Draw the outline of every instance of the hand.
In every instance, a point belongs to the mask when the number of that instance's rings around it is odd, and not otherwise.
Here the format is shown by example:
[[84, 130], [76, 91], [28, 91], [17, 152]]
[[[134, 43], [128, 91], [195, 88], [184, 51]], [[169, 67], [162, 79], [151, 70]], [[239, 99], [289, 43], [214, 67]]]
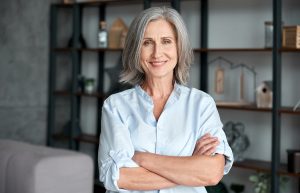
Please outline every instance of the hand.
[[193, 154], [194, 155], [212, 155], [215, 151], [217, 146], [220, 143], [217, 137], [213, 137], [208, 133], [207, 133], [199, 139], [198, 140], [196, 143], [195, 148]]

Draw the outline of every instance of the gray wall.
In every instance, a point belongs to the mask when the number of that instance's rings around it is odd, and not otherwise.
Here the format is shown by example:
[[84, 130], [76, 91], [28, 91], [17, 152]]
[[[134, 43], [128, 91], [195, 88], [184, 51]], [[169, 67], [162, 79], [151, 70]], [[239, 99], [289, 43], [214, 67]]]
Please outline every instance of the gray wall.
[[1, 0], [0, 7], [0, 93], [0, 138], [7, 138], [39, 144], [45, 144], [46, 138], [48, 77], [48, 66], [49, 18], [49, 12], [51, 0], [29, 0], [25, 1], [19, 0]]

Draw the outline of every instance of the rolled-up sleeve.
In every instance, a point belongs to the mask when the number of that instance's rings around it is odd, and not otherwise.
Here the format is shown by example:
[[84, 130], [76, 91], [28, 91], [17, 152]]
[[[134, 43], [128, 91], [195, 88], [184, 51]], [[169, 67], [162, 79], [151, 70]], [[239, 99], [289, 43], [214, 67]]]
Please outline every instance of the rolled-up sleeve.
[[102, 108], [101, 127], [101, 133], [100, 138], [98, 158], [99, 170], [99, 176], [100, 180], [104, 183], [105, 188], [108, 190], [120, 192], [125, 190], [119, 189], [117, 182], [119, 179], [119, 172], [120, 168], [125, 167], [139, 167], [132, 159], [134, 153], [134, 149], [131, 141], [130, 134], [126, 126], [122, 123], [122, 119], [120, 114], [108, 98], [104, 103]]
[[220, 143], [217, 147], [215, 153], [224, 155], [226, 161], [224, 169], [224, 175], [228, 173], [230, 170], [232, 166], [234, 160], [232, 151], [227, 141], [226, 135], [225, 134], [222, 128], [223, 128], [223, 124], [222, 123], [214, 101], [210, 96], [206, 96], [206, 98], [201, 105], [202, 111], [200, 119], [201, 119], [200, 135], [199, 138], [204, 135], [204, 134], [209, 133], [213, 136], [218, 137]]

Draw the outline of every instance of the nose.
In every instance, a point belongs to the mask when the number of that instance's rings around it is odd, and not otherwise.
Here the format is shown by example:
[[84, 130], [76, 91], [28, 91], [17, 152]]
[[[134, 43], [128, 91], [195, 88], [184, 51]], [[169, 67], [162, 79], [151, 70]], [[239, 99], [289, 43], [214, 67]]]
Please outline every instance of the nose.
[[156, 43], [154, 46], [153, 51], [153, 57], [155, 58], [159, 58], [161, 56], [162, 52], [162, 46], [160, 44]]

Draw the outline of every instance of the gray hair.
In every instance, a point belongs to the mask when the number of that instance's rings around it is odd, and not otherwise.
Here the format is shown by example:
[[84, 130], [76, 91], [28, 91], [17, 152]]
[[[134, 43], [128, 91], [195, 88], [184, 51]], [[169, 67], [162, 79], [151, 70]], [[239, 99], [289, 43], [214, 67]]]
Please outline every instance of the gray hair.
[[193, 52], [190, 43], [186, 27], [182, 18], [179, 13], [175, 10], [171, 8], [163, 7], [152, 7], [141, 12], [133, 21], [130, 26], [125, 42], [125, 44], [122, 56], [123, 70], [120, 76], [120, 82], [127, 83], [132, 85], [141, 84], [145, 79], [145, 75], [144, 71], [141, 66], [140, 61], [141, 46], [144, 35], [145, 30], [149, 22], [160, 19], [164, 19], [173, 25], [176, 34], [177, 40], [178, 63], [175, 68], [174, 73], [175, 81], [179, 84], [184, 84], [188, 81], [189, 75], [189, 71], [193, 58]]

